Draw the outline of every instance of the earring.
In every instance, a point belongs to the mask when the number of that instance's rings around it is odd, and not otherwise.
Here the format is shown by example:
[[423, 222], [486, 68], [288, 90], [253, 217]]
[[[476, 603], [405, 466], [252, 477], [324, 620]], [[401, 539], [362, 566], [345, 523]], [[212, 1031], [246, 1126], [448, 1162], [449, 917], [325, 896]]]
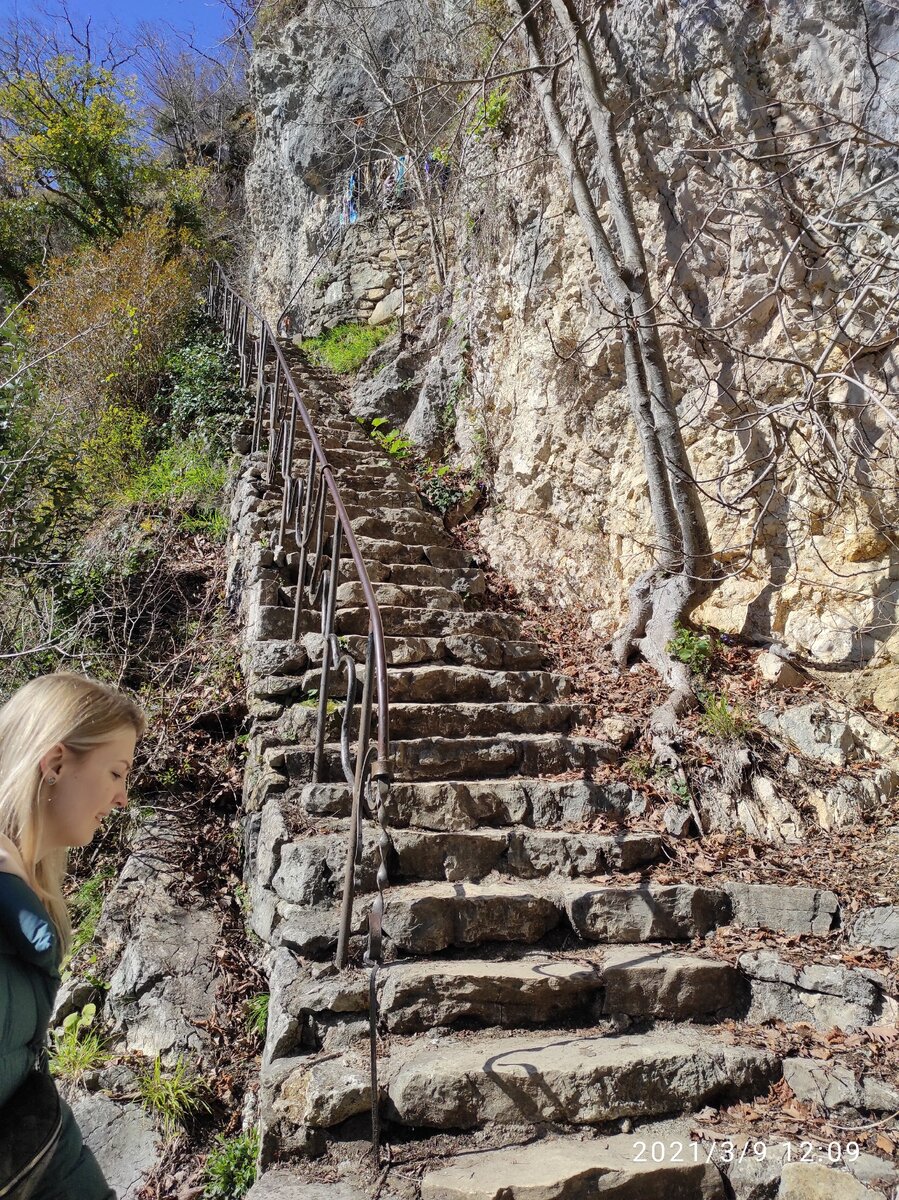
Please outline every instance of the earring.
[[47, 785], [52, 787], [57, 783], [57, 777], [54, 773], [50, 773], [45, 776], [45, 781]]

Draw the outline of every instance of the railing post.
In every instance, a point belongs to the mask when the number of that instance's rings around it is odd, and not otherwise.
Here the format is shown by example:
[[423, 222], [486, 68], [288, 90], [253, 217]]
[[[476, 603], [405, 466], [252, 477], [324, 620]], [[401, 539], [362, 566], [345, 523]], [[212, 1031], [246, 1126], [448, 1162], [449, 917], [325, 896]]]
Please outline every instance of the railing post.
[[360, 711], [360, 721], [350, 824], [350, 836], [344, 874], [344, 885], [335, 964], [340, 969], [346, 966], [351, 929], [354, 892], [354, 873], [360, 835], [363, 791], [371, 758], [368, 752], [370, 739], [374, 666], [374, 636], [369, 632], [366, 657], [366, 669]]

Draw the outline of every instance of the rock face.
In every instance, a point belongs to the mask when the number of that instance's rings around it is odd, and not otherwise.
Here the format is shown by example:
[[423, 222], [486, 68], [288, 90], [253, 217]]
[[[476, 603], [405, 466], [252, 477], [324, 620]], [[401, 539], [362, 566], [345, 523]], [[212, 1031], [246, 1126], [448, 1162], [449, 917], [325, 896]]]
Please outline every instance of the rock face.
[[[448, 191], [434, 192], [434, 175], [418, 189], [429, 203], [401, 207], [382, 175], [396, 172], [404, 147], [387, 131], [375, 162], [367, 163], [364, 114], [377, 110], [369, 72], [350, 32], [329, 26], [325, 4], [312, 3], [259, 35], [251, 73], [259, 135], [246, 186], [255, 239], [254, 289], [268, 312], [277, 316], [285, 306], [311, 332], [341, 319], [379, 321], [405, 297], [404, 325], [415, 330], [409, 374], [382, 388], [374, 374], [364, 377], [359, 402], [431, 444], [450, 434], [466, 462], [489, 479], [498, 501], [480, 523], [485, 546], [504, 573], [526, 589], [539, 562], [556, 598], [593, 598], [603, 622], [620, 609], [653, 541], [638, 439], [628, 415], [621, 349], [592, 298], [599, 285], [561, 172], [544, 157], [545, 136], [529, 89], [516, 86], [495, 131], [462, 124]], [[889, 339], [866, 341], [888, 296], [878, 293], [870, 313], [831, 307], [868, 251], [854, 244], [837, 267], [832, 255], [797, 258], [790, 213], [771, 186], [775, 162], [802, 143], [802, 168], [791, 175], [794, 199], [815, 228], [829, 228], [831, 204], [845, 205], [879, 247], [896, 192], [886, 152], [871, 147], [894, 127], [896, 15], [891, 6], [777, 2], [760, 7], [724, 0], [714, 10], [676, 10], [660, 18], [648, 0], [618, 3], [595, 37], [656, 293], [664, 313], [662, 334], [694, 472], [708, 480], [737, 465], [733, 492], [742, 492], [750, 464], [768, 460], [779, 438], [753, 419], [751, 437], [737, 427], [743, 415], [805, 395], [831, 346], [861, 370], [859, 389], [889, 406], [896, 356]], [[783, 643], [809, 663], [842, 667], [830, 681], [890, 712], [899, 705], [894, 533], [897, 510], [890, 415], [859, 401], [836, 368], [819, 385], [843, 423], [834, 454], [864, 486], [849, 485], [837, 516], [823, 481], [827, 446], [812, 433], [808, 453], [823, 465], [818, 476], [785, 433], [775, 489], [743, 504], [719, 503], [710, 488], [704, 502], [716, 552], [730, 568], [754, 539], [746, 567], [729, 571], [697, 615], [726, 630]], [[387, 5], [372, 9], [370, 38], [392, 83], [435, 55], [444, 75], [470, 74], [463, 33], [445, 6]], [[859, 102], [875, 134], [864, 153], [844, 154]], [[810, 134], [801, 114], [824, 104], [838, 132]], [[427, 233], [432, 217], [444, 231], [443, 293]], [[712, 95], [715, 112], [698, 136], [695, 113]], [[695, 327], [728, 329], [726, 342], [706, 339]], [[433, 141], [441, 142], [447, 118], [439, 111]], [[798, 682], [778, 667], [777, 686]], [[742, 152], [744, 134], [759, 153]]]
[[199, 907], [188, 909], [175, 902], [168, 891], [175, 881], [171, 872], [161, 868], [150, 850], [155, 840], [169, 836], [163, 827], [146, 829], [108, 899], [96, 934], [107, 950], [119, 950], [119, 962], [110, 980], [105, 1012], [116, 1030], [124, 1036], [126, 1047], [170, 1064], [186, 1051], [203, 1053], [207, 1046], [206, 1034], [194, 1023], [208, 1021], [216, 1012], [216, 981], [212, 954], [219, 923], [211, 913]]
[[132, 1103], [120, 1104], [99, 1093], [88, 1095], [80, 1095], [72, 1100], [72, 1109], [85, 1140], [95, 1155], [106, 1178], [121, 1200], [136, 1200], [148, 1177], [160, 1160], [162, 1147], [159, 1135], [152, 1121], [140, 1106]]

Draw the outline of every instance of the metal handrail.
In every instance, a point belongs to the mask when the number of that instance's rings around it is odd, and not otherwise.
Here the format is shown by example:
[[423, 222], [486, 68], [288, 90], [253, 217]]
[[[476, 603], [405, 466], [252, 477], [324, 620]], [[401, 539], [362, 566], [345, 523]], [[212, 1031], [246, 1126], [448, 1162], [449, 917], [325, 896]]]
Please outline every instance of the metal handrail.
[[[304, 597], [308, 597], [310, 610], [321, 606], [322, 659], [313, 771], [314, 781], [319, 782], [323, 771], [325, 731], [331, 668], [347, 671], [347, 699], [341, 730], [341, 761], [345, 779], [352, 788], [352, 807], [336, 959], [338, 968], [346, 967], [354, 896], [354, 867], [361, 853], [364, 800], [379, 825], [377, 891], [369, 917], [368, 937], [363, 962], [372, 969], [369, 985], [372, 1087], [372, 1137], [376, 1160], [378, 1156], [379, 1126], [376, 1047], [377, 1000], [376, 977], [382, 958], [382, 926], [388, 855], [391, 845], [386, 825], [386, 807], [391, 779], [387, 666], [382, 619], [370, 580], [332, 470], [279, 342], [266, 319], [234, 289], [218, 262], [211, 263], [206, 304], [212, 317], [221, 321], [229, 344], [239, 355], [241, 387], [248, 388], [255, 372], [255, 398], [252, 449], [259, 452], [267, 428], [266, 479], [271, 484], [281, 475], [282, 497], [278, 552], [281, 557], [288, 528], [291, 524], [299, 553], [292, 636], [296, 641]], [[336, 594], [344, 541], [363, 591], [369, 618], [365, 672], [355, 760], [350, 745], [351, 718], [356, 689], [355, 661], [340, 646], [335, 627]], [[298, 420], [302, 421], [311, 445], [305, 480], [293, 475], [293, 459]], [[331, 534], [325, 533], [329, 497], [335, 517]], [[372, 746], [371, 727], [375, 699], [378, 711], [376, 740]]]

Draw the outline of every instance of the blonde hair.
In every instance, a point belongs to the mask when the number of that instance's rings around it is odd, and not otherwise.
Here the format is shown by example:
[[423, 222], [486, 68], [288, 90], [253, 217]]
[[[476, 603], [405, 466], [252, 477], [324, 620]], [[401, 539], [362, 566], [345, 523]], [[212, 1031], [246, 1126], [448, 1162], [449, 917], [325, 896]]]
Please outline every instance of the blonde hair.
[[0, 832], [13, 842], [21, 854], [31, 884], [54, 921], [63, 955], [71, 940], [71, 925], [62, 891], [67, 864], [67, 848], [51, 850], [37, 861], [43, 822], [41, 759], [58, 743], [75, 753], [84, 753], [110, 740], [112, 735], [124, 726], [132, 726], [139, 737], [144, 731], [145, 719], [136, 704], [113, 687], [77, 674], [59, 672], [34, 679], [17, 690], [0, 709]]

